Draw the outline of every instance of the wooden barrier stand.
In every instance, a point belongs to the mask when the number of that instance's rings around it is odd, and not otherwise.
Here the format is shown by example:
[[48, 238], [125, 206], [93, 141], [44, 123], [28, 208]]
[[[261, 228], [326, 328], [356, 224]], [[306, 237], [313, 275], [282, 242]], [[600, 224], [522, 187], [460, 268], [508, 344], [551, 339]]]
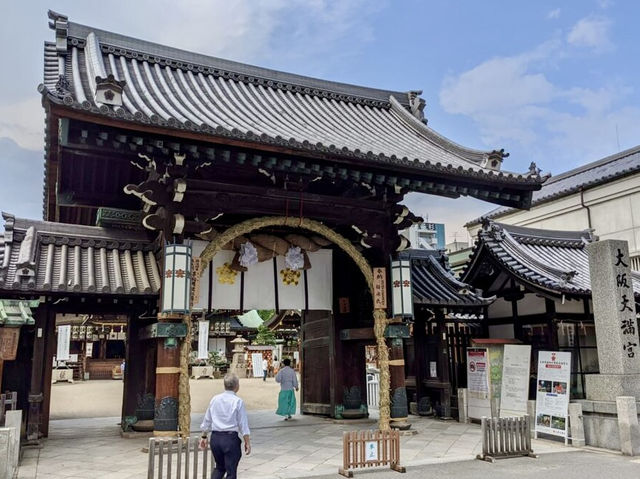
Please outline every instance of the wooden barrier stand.
[[481, 427], [483, 452], [477, 456], [477, 459], [493, 462], [497, 459], [522, 456], [537, 457], [533, 452], [531, 444], [530, 427], [530, 417], [526, 415], [522, 417], [494, 418], [482, 417]]
[[400, 440], [399, 431], [395, 430], [383, 431], [377, 430], [373, 431], [370, 430], [366, 431], [357, 431], [345, 432], [343, 435], [343, 467], [338, 470], [339, 474], [348, 477], [353, 477], [353, 473], [352, 469], [385, 466], [389, 465], [392, 470], [403, 473], [406, 472], [406, 468], [400, 465]]
[[194, 479], [208, 479], [215, 465], [214, 459], [209, 460], [211, 453], [209, 448], [199, 449], [200, 437], [176, 438], [160, 438], [156, 437], [149, 439], [147, 479], [161, 478]]

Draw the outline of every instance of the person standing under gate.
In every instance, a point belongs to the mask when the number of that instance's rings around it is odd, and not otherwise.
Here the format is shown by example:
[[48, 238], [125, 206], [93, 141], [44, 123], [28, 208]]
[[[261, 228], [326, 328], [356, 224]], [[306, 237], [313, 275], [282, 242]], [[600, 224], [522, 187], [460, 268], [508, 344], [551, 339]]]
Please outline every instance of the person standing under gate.
[[262, 362], [263, 376], [263, 381], [266, 381], [267, 376], [268, 372], [268, 360], [265, 358], [264, 357]]
[[239, 389], [239, 380], [235, 373], [227, 373], [224, 378], [225, 391], [213, 397], [206, 412], [201, 426], [202, 434], [199, 447], [203, 449], [207, 447], [207, 432], [211, 432], [209, 443], [215, 462], [215, 467], [211, 475], [211, 479], [236, 479], [238, 464], [242, 456], [240, 434], [244, 440], [245, 455], [251, 454], [250, 432], [247, 415], [243, 400], [236, 395]]
[[282, 361], [284, 367], [278, 371], [275, 379], [281, 386], [281, 390], [278, 397], [278, 406], [276, 414], [281, 416], [285, 416], [285, 420], [290, 420], [296, 409], [296, 400], [294, 390], [298, 392], [298, 381], [296, 373], [290, 366], [291, 361], [288, 357]]

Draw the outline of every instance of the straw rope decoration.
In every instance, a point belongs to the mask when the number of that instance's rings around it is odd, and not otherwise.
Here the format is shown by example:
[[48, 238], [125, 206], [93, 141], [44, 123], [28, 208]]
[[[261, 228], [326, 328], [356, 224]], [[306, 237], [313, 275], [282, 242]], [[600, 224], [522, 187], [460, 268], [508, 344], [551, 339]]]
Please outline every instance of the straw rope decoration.
[[[296, 218], [289, 218], [287, 205], [287, 216], [277, 216], [263, 217], [250, 219], [232, 226], [214, 238], [200, 255], [202, 265], [207, 265], [220, 250], [225, 245], [238, 237], [259, 229], [272, 226], [285, 226], [308, 230], [318, 234], [335, 244], [351, 257], [363, 274], [370, 292], [373, 298], [373, 270], [364, 257], [354, 246], [351, 242], [322, 223], [302, 217]], [[374, 331], [378, 348], [378, 355], [380, 362], [380, 407], [379, 430], [388, 430], [390, 417], [390, 391], [389, 356], [384, 334], [387, 323], [386, 313], [385, 309], [375, 309], [373, 313], [374, 323]], [[188, 354], [190, 350], [190, 327], [187, 340], [183, 341], [189, 346], [183, 346], [181, 353], [180, 400], [180, 427], [183, 432], [183, 424], [189, 424], [190, 416], [190, 400], [188, 374]]]

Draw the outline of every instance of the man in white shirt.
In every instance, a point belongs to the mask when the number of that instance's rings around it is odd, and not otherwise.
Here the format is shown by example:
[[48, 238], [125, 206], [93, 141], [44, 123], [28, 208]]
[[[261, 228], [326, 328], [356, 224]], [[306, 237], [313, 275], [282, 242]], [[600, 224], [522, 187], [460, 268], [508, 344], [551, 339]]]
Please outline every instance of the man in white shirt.
[[267, 376], [268, 372], [268, 362], [266, 358], [263, 358], [262, 364], [263, 374], [263, 381], [266, 381]]
[[207, 432], [211, 431], [210, 444], [216, 465], [212, 473], [211, 479], [222, 479], [226, 475], [226, 479], [236, 479], [238, 464], [242, 454], [241, 447], [241, 441], [238, 434], [243, 435], [245, 454], [249, 455], [251, 451], [250, 434], [247, 415], [243, 400], [236, 395], [239, 389], [239, 378], [233, 373], [228, 373], [224, 378], [225, 391], [213, 397], [205, 414], [204, 419], [201, 425], [202, 435], [199, 446], [204, 449], [207, 445]]

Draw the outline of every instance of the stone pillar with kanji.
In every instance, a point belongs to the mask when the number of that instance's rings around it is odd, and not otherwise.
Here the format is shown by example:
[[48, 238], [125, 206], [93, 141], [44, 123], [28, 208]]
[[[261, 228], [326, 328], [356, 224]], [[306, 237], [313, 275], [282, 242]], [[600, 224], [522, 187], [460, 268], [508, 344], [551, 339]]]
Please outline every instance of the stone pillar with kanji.
[[595, 323], [599, 366], [599, 374], [586, 374], [586, 399], [597, 401], [615, 401], [618, 396], [632, 396], [640, 401], [640, 344], [627, 241], [605, 240], [587, 245], [589, 260], [594, 319]]

